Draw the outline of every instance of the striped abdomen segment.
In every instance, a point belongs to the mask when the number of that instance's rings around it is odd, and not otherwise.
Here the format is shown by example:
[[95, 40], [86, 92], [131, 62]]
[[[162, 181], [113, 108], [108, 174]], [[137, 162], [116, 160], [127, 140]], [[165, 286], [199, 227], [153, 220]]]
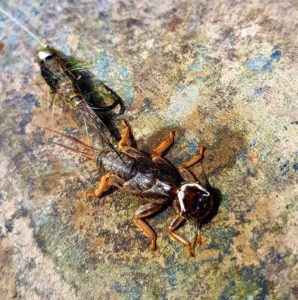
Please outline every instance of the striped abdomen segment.
[[65, 61], [58, 56], [54, 54], [44, 59], [41, 63], [41, 73], [45, 80], [49, 85], [57, 94], [57, 95], [63, 102], [68, 103], [73, 113], [77, 113], [83, 116], [83, 120], [96, 130], [96, 131], [110, 148], [114, 150], [113, 146], [103, 131], [104, 125], [102, 121], [95, 113], [82, 96], [79, 89], [76, 84], [74, 79], [70, 73], [66, 69]]
[[101, 119], [97, 115], [81, 95], [78, 89], [75, 84], [68, 78], [65, 79], [63, 75], [56, 86], [56, 92], [64, 98], [65, 102], [70, 103], [72, 110], [79, 112], [83, 116], [85, 121], [92, 127], [96, 130], [99, 135], [105, 140], [108, 145], [112, 146], [103, 132], [103, 129], [105, 126]]
[[131, 158], [128, 156], [124, 154], [118, 154], [112, 151], [106, 150], [108, 151], [103, 151], [98, 155], [97, 160], [96, 162], [99, 167], [100, 168], [109, 173], [111, 173], [127, 181], [129, 180], [136, 175], [136, 163], [135, 159]]
[[70, 76], [65, 69], [65, 62], [60, 57], [55, 55], [51, 55], [44, 59], [41, 63], [41, 73], [43, 77], [52, 89], [54, 89], [57, 94], [63, 101], [70, 102], [74, 105], [77, 105], [84, 100], [83, 99], [78, 90], [75, 86]]
[[62, 76], [56, 86], [56, 90], [57, 94], [61, 96], [65, 101], [70, 103], [75, 107], [79, 105], [84, 102], [84, 99], [83, 98], [74, 86], [73, 82], [67, 77], [69, 76]]
[[108, 173], [114, 174], [120, 179], [125, 181], [121, 183], [121, 187], [128, 192], [148, 198], [150, 202], [163, 204], [171, 199], [172, 190], [176, 186], [175, 179], [167, 176], [162, 180], [163, 175], [159, 179], [159, 172], [156, 168], [155, 164], [151, 159], [151, 158], [143, 153], [137, 151], [133, 151], [136, 156], [137, 152], [139, 155], [135, 157], [132, 157], [124, 153], [119, 154], [119, 156], [113, 152], [109, 151], [105, 151], [100, 153], [97, 158], [97, 165], [102, 169]]

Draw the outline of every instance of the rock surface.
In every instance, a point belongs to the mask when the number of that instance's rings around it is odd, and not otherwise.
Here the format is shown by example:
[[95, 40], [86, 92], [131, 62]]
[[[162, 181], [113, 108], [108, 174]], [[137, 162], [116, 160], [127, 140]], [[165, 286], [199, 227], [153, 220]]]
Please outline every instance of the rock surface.
[[[121, 95], [126, 103], [126, 117], [131, 125], [139, 147], [148, 150], [172, 129], [176, 129], [176, 143], [167, 156], [175, 164], [190, 157], [201, 143], [207, 146], [204, 166], [210, 182], [222, 194], [219, 212], [203, 229], [203, 244], [197, 249], [195, 259], [189, 259], [180, 245], [170, 240], [166, 232], [168, 219], [174, 214], [170, 208], [149, 221], [158, 233], [158, 250], [153, 255], [148, 248], [148, 241], [133, 225], [130, 218], [142, 200], [117, 190], [99, 200], [86, 199], [86, 192], [94, 189], [100, 175], [93, 164], [52, 144], [36, 126], [45, 126], [69, 133], [88, 142], [85, 128], [78, 126], [75, 118], [61, 108], [49, 109], [52, 93], [41, 78], [35, 58], [37, 42], [0, 13], [0, 48], [1, 80], [0, 119], [0, 299], [272, 299], [298, 299], [297, 250], [297, 181], [298, 159], [297, 130], [297, 29], [297, 2], [289, 0], [281, 1], [206, 1], [173, 0], [155, 1], [115, 1], [111, 0], [83, 1], [16, 1], [3, 0], [0, 5], [56, 48], [90, 63], [89, 67], [97, 79], [101, 79]], [[181, 229], [187, 237], [194, 232], [192, 225]]]

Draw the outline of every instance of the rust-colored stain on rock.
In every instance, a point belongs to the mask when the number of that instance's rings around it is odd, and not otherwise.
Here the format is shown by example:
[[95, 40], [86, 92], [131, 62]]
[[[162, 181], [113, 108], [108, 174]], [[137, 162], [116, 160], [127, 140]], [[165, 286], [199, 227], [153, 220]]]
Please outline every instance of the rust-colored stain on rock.
[[16, 283], [15, 270], [13, 266], [13, 246], [9, 239], [4, 239], [0, 241], [0, 275], [2, 279], [0, 285], [0, 295], [5, 296], [10, 299], [17, 297]]
[[5, 44], [1, 41], [0, 42], [0, 53], [3, 52], [4, 48], [5, 48]]
[[247, 144], [240, 133], [236, 133], [226, 130], [223, 127], [219, 132], [215, 133], [218, 141], [207, 149], [204, 162], [204, 164], [207, 172], [218, 172], [222, 169], [232, 167], [240, 153], [246, 150]]
[[179, 25], [180, 23], [181, 25], [182, 21], [179, 17], [178, 18], [175, 14], [171, 19], [168, 24], [168, 27], [170, 31], [175, 32], [177, 28]]

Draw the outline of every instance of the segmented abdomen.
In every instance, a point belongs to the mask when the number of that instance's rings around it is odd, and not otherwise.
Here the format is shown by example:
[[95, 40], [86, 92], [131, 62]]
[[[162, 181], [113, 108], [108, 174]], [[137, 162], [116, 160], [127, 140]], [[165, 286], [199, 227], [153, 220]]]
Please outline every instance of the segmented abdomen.
[[65, 101], [70, 103], [74, 106], [78, 106], [79, 105], [85, 101], [80, 94], [76, 89], [74, 86], [73, 82], [67, 77], [65, 76], [61, 76], [58, 83], [57, 82], [56, 90], [57, 94], [63, 97], [64, 100], [65, 98]]
[[96, 162], [99, 167], [105, 171], [111, 173], [120, 177], [127, 181], [129, 180], [136, 175], [136, 161], [128, 156], [124, 154], [118, 154], [114, 152], [107, 150], [108, 151], [103, 151], [98, 155], [97, 160]]
[[93, 128], [111, 149], [114, 149], [112, 143], [106, 135], [104, 131], [104, 125], [102, 121], [96, 114], [88, 104], [85, 100], [81, 94], [79, 89], [76, 84], [74, 79], [71, 74], [67, 71], [64, 60], [55, 55], [53, 55], [44, 60], [41, 64], [41, 71], [42, 75], [51, 88], [53, 88], [60, 100], [64, 102], [69, 103], [70, 108], [74, 114], [78, 113], [82, 117], [83, 115], [83, 121]]
[[135, 149], [131, 149], [131, 151], [136, 157], [132, 157], [124, 153], [120, 153], [118, 157], [116, 153], [109, 151], [104, 151], [99, 154], [97, 158], [97, 165], [102, 169], [108, 173], [112, 173], [125, 181], [121, 184], [122, 188], [128, 192], [148, 198], [150, 202], [158, 203], [162, 204], [170, 200], [177, 184], [180, 180], [179, 176], [177, 177], [175, 173], [175, 168], [164, 161], [162, 165], [163, 160], [157, 163], [153, 162], [151, 158], [145, 154]]

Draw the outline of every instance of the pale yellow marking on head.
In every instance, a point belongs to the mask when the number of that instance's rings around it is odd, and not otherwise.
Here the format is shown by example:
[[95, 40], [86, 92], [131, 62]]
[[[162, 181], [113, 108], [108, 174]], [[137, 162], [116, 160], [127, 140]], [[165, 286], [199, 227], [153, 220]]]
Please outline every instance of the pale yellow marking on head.
[[42, 50], [38, 51], [37, 56], [39, 60], [39, 61], [43, 61], [45, 59], [50, 56], [52, 56], [52, 53], [48, 50], [44, 49], [46, 50]]
[[178, 198], [181, 210], [181, 211], [185, 212], [186, 211], [184, 203], [185, 191], [187, 187], [196, 187], [200, 190], [204, 192], [204, 195], [202, 196], [209, 197], [210, 195], [209, 191], [202, 187], [200, 184], [196, 183], [187, 183], [182, 185], [180, 190], [178, 192]]

